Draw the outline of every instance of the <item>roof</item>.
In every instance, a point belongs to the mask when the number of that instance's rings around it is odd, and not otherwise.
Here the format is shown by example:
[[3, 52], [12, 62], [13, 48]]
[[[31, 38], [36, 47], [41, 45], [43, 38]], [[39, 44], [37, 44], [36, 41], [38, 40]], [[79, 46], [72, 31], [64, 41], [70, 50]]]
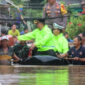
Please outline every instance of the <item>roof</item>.
[[[64, 0], [62, 1], [64, 2], [68, 5], [69, 4], [81, 3], [83, 1], [81, 0]], [[63, 0], [61, 0], [55, 0], [59, 2]]]
[[5, 0], [0, 0], [0, 7], [5, 7], [3, 8], [9, 7], [9, 6]]
[[4, 0], [0, 0], [0, 4], [5, 5], [8, 3]]

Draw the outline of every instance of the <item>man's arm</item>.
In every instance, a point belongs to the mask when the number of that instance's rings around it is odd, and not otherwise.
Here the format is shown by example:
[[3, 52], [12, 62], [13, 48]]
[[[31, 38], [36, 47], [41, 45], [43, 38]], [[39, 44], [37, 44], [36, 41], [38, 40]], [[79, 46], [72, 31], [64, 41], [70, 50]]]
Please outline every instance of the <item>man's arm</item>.
[[68, 51], [68, 52], [61, 54], [60, 53], [61, 58], [68, 58], [69, 55], [71, 55], [71, 51], [73, 49], [71, 49], [69, 50]]
[[31, 40], [35, 38], [35, 36], [36, 32], [34, 31], [20, 36], [18, 36], [18, 40], [23, 41]]
[[63, 41], [63, 47], [62, 45], [63, 49], [63, 53], [67, 53], [69, 51], [69, 47], [68, 42], [65, 38]]
[[68, 53], [64, 53], [66, 54], [62, 54], [56, 55], [60, 58], [67, 58], [68, 57]]
[[46, 5], [43, 9], [43, 18], [46, 18]]
[[16, 54], [14, 52], [13, 59], [14, 59], [13, 62], [17, 62], [20, 61], [20, 58], [16, 56]]
[[79, 61], [84, 62], [85, 62], [85, 58], [79, 58]]

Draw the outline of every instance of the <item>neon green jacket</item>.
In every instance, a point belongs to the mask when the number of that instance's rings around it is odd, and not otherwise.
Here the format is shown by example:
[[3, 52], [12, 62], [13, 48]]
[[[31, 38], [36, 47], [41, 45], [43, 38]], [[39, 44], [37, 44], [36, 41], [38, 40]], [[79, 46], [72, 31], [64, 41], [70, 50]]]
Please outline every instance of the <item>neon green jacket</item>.
[[54, 35], [54, 40], [56, 48], [56, 52], [57, 51], [61, 53], [67, 53], [69, 49], [68, 42], [65, 37], [64, 37], [62, 33], [57, 36]]
[[51, 31], [48, 27], [49, 26], [45, 25], [42, 30], [38, 29], [38, 28], [31, 32], [24, 35], [18, 36], [18, 40], [23, 40], [23, 41], [27, 40], [31, 40], [34, 39], [35, 40], [35, 44], [38, 49], [38, 51], [46, 51], [50, 49], [56, 49], [54, 48], [53, 35]]

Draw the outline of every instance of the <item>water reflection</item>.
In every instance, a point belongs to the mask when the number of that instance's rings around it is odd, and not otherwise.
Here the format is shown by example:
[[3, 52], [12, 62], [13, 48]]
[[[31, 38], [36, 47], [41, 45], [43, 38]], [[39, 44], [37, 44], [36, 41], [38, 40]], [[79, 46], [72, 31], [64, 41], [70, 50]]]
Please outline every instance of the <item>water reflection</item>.
[[85, 78], [85, 71], [84, 66], [65, 66], [67, 67], [63, 66], [47, 66], [49, 67], [45, 66], [0, 66], [0, 85], [85, 85], [85, 80], [84, 82]]
[[36, 70], [36, 73], [32, 73], [28, 74], [23, 73], [19, 74], [22, 76], [26, 76], [30, 78], [26, 79], [20, 80], [20, 84], [19, 85], [29, 84], [30, 85], [63, 85], [61, 84], [66, 85], [68, 85], [68, 70], [66, 69], [64, 70]]
[[3, 85], [63, 85], [61, 84], [66, 85], [68, 85], [69, 81], [68, 80], [68, 68], [63, 67], [65, 68], [48, 67], [18, 67], [4, 66], [0, 66], [0, 84]]
[[85, 85], [85, 66], [71, 66], [69, 69], [69, 77], [70, 81], [69, 79], [69, 85]]

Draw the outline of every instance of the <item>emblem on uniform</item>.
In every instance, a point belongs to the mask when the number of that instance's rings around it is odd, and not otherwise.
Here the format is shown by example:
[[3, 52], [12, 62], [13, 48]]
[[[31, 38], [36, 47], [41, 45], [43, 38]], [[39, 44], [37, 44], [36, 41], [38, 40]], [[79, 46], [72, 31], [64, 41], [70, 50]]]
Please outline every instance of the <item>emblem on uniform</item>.
[[71, 53], [74, 54], [74, 52]]
[[78, 54], [82, 55], [84, 53], [81, 52]]

